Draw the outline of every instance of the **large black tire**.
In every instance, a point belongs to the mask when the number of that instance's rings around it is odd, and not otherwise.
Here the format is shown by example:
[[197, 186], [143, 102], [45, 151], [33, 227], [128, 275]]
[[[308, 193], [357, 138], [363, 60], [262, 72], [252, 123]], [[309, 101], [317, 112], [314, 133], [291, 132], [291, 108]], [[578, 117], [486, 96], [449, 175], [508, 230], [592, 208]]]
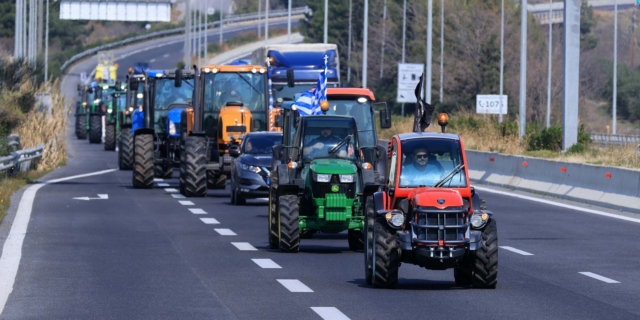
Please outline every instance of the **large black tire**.
[[76, 118], [75, 128], [77, 139], [82, 140], [87, 139], [87, 134], [86, 125], [87, 119], [86, 115], [82, 114], [83, 115], [77, 115]]
[[398, 280], [399, 258], [396, 236], [390, 232], [385, 225], [386, 223], [381, 217], [374, 222], [374, 257], [373, 282], [374, 286], [381, 288], [394, 288], [397, 284]]
[[184, 190], [183, 194], [187, 197], [204, 197], [207, 191], [206, 184], [206, 143], [204, 137], [186, 137], [185, 145], [184, 170], [185, 170], [184, 181]]
[[295, 195], [284, 195], [279, 197], [278, 202], [278, 206], [280, 225], [279, 246], [280, 250], [284, 252], [297, 253], [299, 250], [300, 239], [299, 224], [299, 210], [298, 197]]
[[112, 124], [108, 124], [105, 128], [105, 133], [104, 150], [110, 151], [114, 151], [116, 146], [116, 133], [115, 126]]
[[274, 201], [275, 199], [272, 189], [270, 187], [269, 206], [269, 210], [268, 233], [268, 240], [270, 249], [275, 249], [279, 248], [278, 227], [277, 204], [278, 203]]
[[154, 167], [154, 177], [158, 178], [167, 179], [172, 179], [173, 169], [171, 166], [164, 166], [160, 164], [155, 164]]
[[185, 186], [186, 166], [186, 159], [184, 149], [184, 144], [181, 149], [180, 156], [179, 177], [179, 192], [184, 195], [186, 191], [185, 190]]
[[364, 238], [365, 246], [364, 250], [365, 268], [365, 279], [368, 284], [372, 284], [373, 280], [373, 232], [375, 217], [373, 197], [371, 196], [366, 198], [365, 207], [365, 229]]
[[134, 151], [133, 183], [134, 188], [152, 188], [154, 179], [154, 147], [153, 136], [150, 134], [141, 134], [135, 136], [134, 139], [135, 144]]
[[482, 231], [481, 245], [475, 253], [475, 259], [473, 259], [473, 271], [471, 279], [473, 286], [477, 288], [489, 289], [493, 289], [497, 286], [498, 264], [498, 239], [496, 221], [491, 217]]
[[89, 143], [91, 143], [98, 144], [102, 142], [102, 118], [100, 115], [96, 114], [92, 114], [91, 116], [90, 114], [90, 120], [89, 139]]
[[118, 157], [119, 155], [119, 166], [120, 170], [130, 170], [133, 168], [134, 154], [134, 146], [132, 132], [131, 128], [122, 128], [120, 133], [119, 146]]
[[246, 204], [246, 199], [241, 196], [238, 191], [237, 188], [234, 183], [233, 179], [232, 179], [230, 187], [231, 191], [231, 203], [234, 205], [242, 205]]
[[212, 170], [207, 170], [206, 177], [207, 175], [207, 188], [210, 189], [220, 189], [222, 190], [226, 188], [226, 183], [227, 178], [225, 174], [219, 174]]

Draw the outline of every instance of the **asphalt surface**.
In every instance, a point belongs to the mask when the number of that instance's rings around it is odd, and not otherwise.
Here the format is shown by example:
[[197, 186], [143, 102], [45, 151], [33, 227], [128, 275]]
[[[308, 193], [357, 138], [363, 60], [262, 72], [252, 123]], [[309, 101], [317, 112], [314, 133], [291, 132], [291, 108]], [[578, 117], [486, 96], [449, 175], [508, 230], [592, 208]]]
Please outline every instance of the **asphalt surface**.
[[[321, 235], [302, 240], [299, 254], [287, 254], [268, 249], [266, 200], [249, 200], [246, 206], [231, 206], [228, 191], [210, 191], [206, 198], [177, 199], [177, 178], [157, 182], [153, 190], [133, 190], [130, 170], [114, 172], [48, 185], [38, 191], [22, 250], [22, 257], [15, 284], [0, 319], [310, 319], [337, 319], [342, 316], [354, 319], [467, 318], [498, 319], [640, 319], [640, 278], [637, 271], [640, 246], [635, 240], [640, 224], [486, 192], [481, 194], [497, 219], [500, 250], [498, 287], [492, 291], [455, 286], [452, 270], [432, 271], [405, 264], [401, 265], [399, 284], [395, 290], [376, 289], [366, 284], [364, 278], [363, 253], [349, 251], [345, 233], [334, 235]], [[68, 141], [71, 154], [68, 165], [48, 175], [45, 180], [116, 168], [116, 153], [104, 151], [103, 146], [77, 140], [70, 128]], [[176, 62], [168, 58], [181, 56], [181, 44], [133, 54], [120, 64], [156, 59], [158, 67], [173, 67]], [[74, 68], [63, 84], [65, 91], [73, 98], [76, 83], [72, 77], [84, 68], [82, 62]], [[292, 292], [278, 280], [298, 280], [294, 287], [304, 292]], [[609, 283], [579, 273], [587, 271], [618, 283]], [[77, 200], [73, 197], [97, 197], [107, 193], [109, 199]]]

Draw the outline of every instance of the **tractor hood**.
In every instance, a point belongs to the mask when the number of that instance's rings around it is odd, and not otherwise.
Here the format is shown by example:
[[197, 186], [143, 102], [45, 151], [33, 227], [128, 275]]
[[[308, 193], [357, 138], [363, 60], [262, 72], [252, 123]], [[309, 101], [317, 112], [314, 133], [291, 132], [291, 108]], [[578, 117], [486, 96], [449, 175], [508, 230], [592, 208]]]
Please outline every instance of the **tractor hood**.
[[249, 154], [245, 153], [240, 156], [240, 162], [244, 164], [249, 165], [263, 167], [267, 167], [267, 168], [271, 167], [272, 157], [271, 155]]
[[459, 192], [455, 190], [438, 188], [417, 188], [409, 194], [409, 198], [412, 199], [414, 208], [417, 207], [435, 207], [441, 209], [449, 207], [459, 207], [463, 206], [463, 199]]
[[318, 159], [311, 162], [310, 169], [314, 172], [318, 174], [356, 174], [356, 165], [352, 161], [340, 159]]

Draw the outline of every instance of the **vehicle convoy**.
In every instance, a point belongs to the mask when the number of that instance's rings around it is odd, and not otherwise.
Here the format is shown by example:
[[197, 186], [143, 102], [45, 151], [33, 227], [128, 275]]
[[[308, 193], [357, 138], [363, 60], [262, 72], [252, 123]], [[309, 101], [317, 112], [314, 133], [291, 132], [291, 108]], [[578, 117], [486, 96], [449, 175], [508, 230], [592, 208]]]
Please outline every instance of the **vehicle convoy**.
[[184, 151], [180, 169], [180, 192], [187, 197], [203, 197], [208, 189], [224, 189], [230, 171], [232, 157], [228, 154], [232, 145], [239, 145], [244, 135], [249, 132], [269, 130], [268, 111], [267, 78], [266, 69], [256, 65], [244, 65], [228, 66], [211, 65], [203, 67], [195, 82], [196, 90], [194, 94], [193, 108], [186, 109], [183, 118]]
[[281, 101], [293, 101], [295, 94], [315, 88], [316, 84], [321, 72], [325, 70], [324, 56], [328, 56], [327, 81], [327, 87], [331, 88], [340, 86], [340, 65], [337, 45], [333, 44], [326, 44], [315, 43], [311, 44], [293, 44], [267, 45], [255, 50], [250, 57], [253, 64], [267, 67], [267, 58], [270, 69], [274, 101], [281, 99]]
[[114, 151], [116, 147], [117, 138], [120, 132], [120, 123], [121, 119], [117, 116], [126, 110], [126, 84], [123, 84], [116, 82], [114, 91], [105, 96], [106, 110], [105, 128], [104, 137], [104, 149], [108, 151]]
[[[145, 78], [142, 72], [143, 69], [129, 68], [126, 78], [126, 83], [127, 89], [125, 95], [125, 101], [124, 108], [120, 108], [118, 112], [116, 125], [118, 149], [118, 165], [120, 170], [132, 170], [134, 162], [134, 145], [132, 128], [133, 122], [133, 117], [135, 110], [141, 110], [143, 107], [144, 87], [143, 83]], [[143, 120], [141, 112], [137, 115]]]
[[493, 213], [487, 210], [478, 193], [470, 185], [466, 155], [463, 141], [458, 135], [444, 133], [448, 120], [448, 114], [438, 114], [438, 123], [442, 128], [442, 133], [423, 132], [429, 125], [433, 108], [418, 97], [422, 78], [415, 92], [418, 99], [417, 115], [413, 133], [404, 133], [393, 136], [388, 143], [388, 181], [373, 196], [366, 199], [366, 230], [364, 263], [366, 282], [377, 287], [390, 288], [397, 285], [400, 263], [407, 263], [434, 270], [454, 269], [455, 282], [459, 285], [470, 285], [480, 288], [495, 288], [497, 283], [498, 257], [497, 228]]
[[[268, 238], [271, 249], [279, 248], [285, 252], [298, 252], [301, 237], [311, 237], [315, 232], [336, 233], [348, 230], [349, 249], [356, 250], [363, 248], [364, 215], [363, 210], [366, 198], [371, 197], [380, 185], [375, 182], [373, 166], [362, 158], [361, 151], [366, 150], [359, 145], [359, 133], [355, 119], [350, 116], [328, 115], [317, 115], [301, 116], [296, 112], [292, 103], [284, 102], [283, 144], [273, 147], [272, 169], [270, 176]], [[323, 101], [323, 112], [330, 108], [327, 102]]]
[[[195, 72], [191, 70], [175, 69], [177, 70], [144, 70], [143, 110], [134, 110], [133, 121], [134, 152], [133, 185], [137, 188], [152, 188], [154, 177], [165, 178], [171, 178], [173, 167], [179, 165], [180, 153], [180, 129], [175, 122], [168, 118], [171, 109], [184, 109], [188, 106], [193, 94]], [[139, 84], [132, 83], [131, 91], [138, 89]]]
[[240, 205], [245, 203], [247, 199], [251, 199], [264, 197], [268, 197], [272, 156], [272, 147], [281, 144], [282, 140], [282, 132], [276, 131], [269, 132], [252, 132], [247, 134], [243, 139], [241, 145], [237, 145], [231, 146], [229, 153], [234, 159], [231, 164], [230, 169], [230, 179], [231, 203], [235, 205]]

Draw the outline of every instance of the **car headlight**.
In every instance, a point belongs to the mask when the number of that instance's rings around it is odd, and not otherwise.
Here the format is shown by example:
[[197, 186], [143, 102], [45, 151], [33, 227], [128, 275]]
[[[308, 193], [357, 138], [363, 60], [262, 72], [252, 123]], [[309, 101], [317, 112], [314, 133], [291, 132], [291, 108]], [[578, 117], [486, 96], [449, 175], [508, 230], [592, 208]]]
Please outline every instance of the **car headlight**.
[[476, 229], [481, 229], [479, 228], [485, 227], [484, 226], [488, 220], [488, 214], [484, 213], [475, 213], [470, 217], [470, 222], [473, 228]]
[[247, 171], [256, 172], [254, 173], [258, 173], [262, 170], [257, 166], [254, 166], [245, 164], [241, 164], [242, 169]]
[[172, 135], [176, 134], [176, 130], [175, 125], [173, 121], [169, 121], [169, 134]]
[[343, 183], [353, 183], [354, 181], [354, 176], [356, 175], [350, 174], [348, 175], [339, 175], [340, 182]]
[[331, 176], [331, 174], [315, 174], [315, 180], [318, 182], [326, 182], [324, 183], [330, 182]]

